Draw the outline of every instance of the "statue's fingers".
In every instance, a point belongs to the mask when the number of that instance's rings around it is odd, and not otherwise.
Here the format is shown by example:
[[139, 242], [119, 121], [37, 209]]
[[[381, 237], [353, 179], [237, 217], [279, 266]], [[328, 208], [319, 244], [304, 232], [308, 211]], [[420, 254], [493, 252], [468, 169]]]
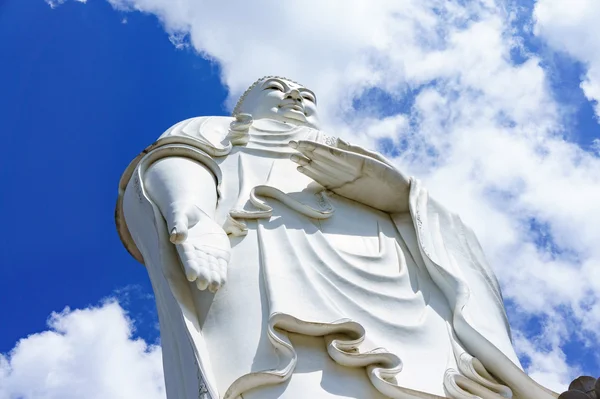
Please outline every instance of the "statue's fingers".
[[331, 163], [326, 160], [311, 160], [300, 155], [292, 154], [290, 160], [303, 167], [311, 168], [315, 171], [327, 176], [335, 175], [336, 178], [347, 181], [354, 180], [355, 174], [346, 167]]
[[309, 177], [326, 188], [335, 187], [340, 185], [340, 182], [331, 178], [325, 174], [320, 171], [314, 169], [311, 164], [307, 166], [300, 166], [296, 169], [300, 172]]
[[188, 234], [188, 223], [187, 216], [183, 213], [176, 212], [172, 217], [170, 223], [167, 221], [170, 234], [170, 241], [175, 244], [180, 244], [184, 242], [187, 238]]
[[[326, 163], [337, 169], [344, 168], [351, 172], [361, 168], [363, 155], [350, 152], [312, 141], [299, 141], [297, 142], [290, 142], [290, 145], [309, 159], [313, 161], [316, 160]], [[295, 146], [291, 143], [296, 143]]]
[[291, 141], [289, 142], [289, 146], [297, 150], [302, 153], [307, 152], [312, 152], [316, 147], [317, 143], [313, 141], [305, 140], [301, 140], [297, 141]]
[[383, 155], [378, 152], [369, 150], [359, 146], [350, 143], [342, 139], [338, 139], [336, 147], [343, 150], [356, 153], [373, 158], [390, 166], [392, 165]]
[[219, 267], [219, 271], [221, 280], [221, 284], [224, 285], [226, 283], [227, 279], [227, 261], [226, 261], [223, 259], [219, 259], [218, 261]]
[[[344, 163], [335, 162], [327, 158], [316, 156], [312, 160], [301, 155], [294, 154], [290, 156], [290, 160], [301, 166], [310, 166], [326, 175], [336, 174], [339, 179], [346, 180], [353, 180], [356, 176], [357, 168], [354, 168]], [[312, 153], [312, 155], [316, 155], [316, 153]]]
[[184, 271], [187, 279], [191, 282], [197, 279], [199, 271], [199, 266], [197, 262], [193, 260], [185, 259], [183, 259], [182, 264], [183, 262]]
[[218, 270], [219, 268], [218, 263], [215, 258], [215, 260], [211, 263], [211, 267], [209, 283], [208, 289], [212, 292], [214, 293], [220, 288], [221, 284], [221, 278], [219, 272], [218, 274]]
[[351, 152], [328, 146], [317, 146], [313, 151], [313, 160], [320, 160], [338, 165], [343, 165], [350, 169], [360, 169], [364, 158], [364, 155]]
[[309, 164], [310, 164], [310, 159], [300, 155], [294, 154], [290, 156], [290, 160], [295, 163], [301, 166], [305, 166]]
[[302, 140], [300, 141], [290, 141], [289, 145], [297, 151], [299, 152], [305, 157], [310, 160], [314, 159], [314, 150], [321, 144], [311, 141]]
[[198, 289], [198, 290], [203, 291], [207, 289], [208, 285], [208, 281], [205, 279], [200, 279], [196, 280], [196, 285]]
[[354, 180], [359, 176], [357, 169], [350, 168], [344, 165], [337, 164], [333, 164], [325, 160], [314, 159], [309, 163], [311, 164], [304, 166], [312, 169], [316, 172], [329, 177], [333, 181], [337, 184]]
[[199, 290], [206, 290], [209, 284], [209, 280], [210, 272], [206, 261], [202, 261], [203, 265], [200, 268], [197, 279], [196, 280], [196, 285]]

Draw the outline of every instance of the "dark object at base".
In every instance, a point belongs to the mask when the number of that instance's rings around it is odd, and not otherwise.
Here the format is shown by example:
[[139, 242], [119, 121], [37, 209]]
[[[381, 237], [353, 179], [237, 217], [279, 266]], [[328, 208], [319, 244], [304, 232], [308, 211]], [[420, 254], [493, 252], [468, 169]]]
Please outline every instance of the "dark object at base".
[[574, 380], [573, 380], [569, 386], [569, 390], [563, 393], [559, 397], [559, 399], [600, 399], [600, 380], [593, 377], [587, 376], [582, 376]]

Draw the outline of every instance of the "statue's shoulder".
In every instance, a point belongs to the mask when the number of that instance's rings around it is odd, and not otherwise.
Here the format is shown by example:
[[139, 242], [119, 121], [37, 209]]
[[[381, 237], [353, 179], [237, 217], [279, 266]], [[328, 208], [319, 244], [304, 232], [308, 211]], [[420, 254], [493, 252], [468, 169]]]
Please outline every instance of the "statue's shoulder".
[[204, 116], [187, 119], [176, 124], [165, 131], [159, 138], [158, 142], [164, 143], [165, 142], [197, 145], [198, 146], [213, 156], [219, 156], [226, 155], [230, 149], [230, 144], [228, 139], [231, 124], [236, 120], [232, 117], [218, 116]]

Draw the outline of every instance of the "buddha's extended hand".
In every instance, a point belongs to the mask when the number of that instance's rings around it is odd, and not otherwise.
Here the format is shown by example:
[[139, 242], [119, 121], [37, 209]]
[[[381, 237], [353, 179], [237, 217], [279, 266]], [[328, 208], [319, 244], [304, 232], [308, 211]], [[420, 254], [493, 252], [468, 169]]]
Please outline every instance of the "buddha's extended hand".
[[409, 180], [386, 160], [381, 155], [344, 142], [337, 148], [311, 141], [292, 141], [289, 145], [300, 153], [292, 155], [290, 159], [300, 165], [297, 169], [323, 186], [339, 195], [356, 201], [388, 213], [395, 213], [408, 211]]
[[228, 236], [220, 226], [196, 206], [189, 204], [173, 204], [170, 217], [166, 218], [170, 234], [170, 241], [175, 244], [188, 281], [195, 281], [198, 289], [203, 290], [207, 288], [212, 292], [216, 292], [226, 281], [227, 267], [230, 257], [230, 242]]

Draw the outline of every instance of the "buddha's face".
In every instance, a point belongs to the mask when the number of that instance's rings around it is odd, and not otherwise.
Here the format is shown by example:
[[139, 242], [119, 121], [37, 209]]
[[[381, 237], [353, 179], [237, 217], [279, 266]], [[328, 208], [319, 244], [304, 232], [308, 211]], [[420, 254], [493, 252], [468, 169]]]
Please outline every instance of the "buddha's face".
[[288, 123], [299, 125], [304, 125], [317, 128], [319, 124], [316, 105], [316, 96], [312, 91], [304, 87], [289, 81], [276, 78], [268, 78], [263, 81], [258, 83], [247, 95], [242, 104], [239, 111], [243, 113], [248, 113], [252, 115], [253, 119], [272, 119]]

